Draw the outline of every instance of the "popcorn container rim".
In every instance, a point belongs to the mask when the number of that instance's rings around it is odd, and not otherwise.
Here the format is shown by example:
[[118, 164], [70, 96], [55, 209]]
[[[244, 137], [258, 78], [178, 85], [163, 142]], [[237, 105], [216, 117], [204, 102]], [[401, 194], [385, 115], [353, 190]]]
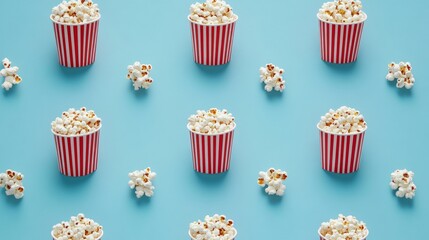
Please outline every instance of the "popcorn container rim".
[[89, 24], [99, 21], [101, 18], [101, 14], [98, 14], [98, 17], [95, 19], [87, 22], [77, 23], [63, 23], [55, 21], [52, 17], [53, 16], [51, 13], [50, 17], [51, 21], [56, 24], [60, 25], [69, 26], [80, 26]]
[[[321, 227], [319, 227], [318, 232], [318, 233], [320, 237], [320, 238], [325, 239], [327, 239], [323, 236], [322, 235], [320, 231], [321, 231]], [[367, 233], [364, 238], [363, 238], [359, 240], [364, 240], [368, 237], [369, 233], [368, 227], [367, 229], [366, 227]]]
[[190, 132], [200, 135], [207, 136], [217, 136], [221, 135], [226, 134], [235, 130], [236, 126], [236, 124], [237, 123], [233, 122], [233, 126], [232, 129], [229, 130], [221, 133], [211, 134], [207, 134], [196, 132], [192, 130], [191, 131], [190, 124], [189, 122], [187, 125], [187, 127]]
[[197, 25], [204, 26], [214, 26], [212, 27], [220, 26], [224, 26], [235, 23], [239, 19], [238, 15], [234, 15], [236, 16], [235, 20], [227, 23], [217, 24], [203, 24], [195, 22], [190, 19], [190, 15], [187, 16], [189, 17], [187, 17], [190, 22]]
[[364, 130], [361, 132], [352, 133], [342, 134], [338, 133], [334, 133], [327, 131], [324, 130], [319, 127], [319, 123], [318, 122], [316, 126], [321, 132], [325, 133], [338, 136], [353, 136], [362, 134], [366, 132], [368, 128], [368, 126], [366, 126]]
[[65, 138], [69, 138], [82, 137], [86, 136], [99, 132], [102, 127], [102, 124], [100, 124], [100, 127], [95, 131], [83, 134], [75, 135], [65, 135], [59, 134], [53, 131], [52, 127], [51, 130], [51, 132], [56, 136], [62, 137]]
[[330, 24], [335, 25], [350, 25], [359, 24], [365, 22], [367, 19], [368, 18], [366, 13], [362, 11], [362, 13], [364, 16], [365, 17], [361, 20], [357, 22], [345, 23], [330, 22], [325, 20], [323, 20], [320, 18], [320, 14], [318, 13], [317, 12], [317, 17], [319, 20], [319, 21]]
[[[234, 234], [232, 239], [235, 239], [238, 234], [238, 231], [234, 228], [231, 230], [234, 231]], [[196, 240], [196, 238], [195, 238], [191, 235], [191, 231], [189, 229], [188, 233], [189, 237], [193, 240]]]
[[[101, 229], [101, 235], [97, 238], [93, 240], [99, 240], [103, 237], [104, 233], [103, 229], [102, 231]], [[58, 239], [54, 236], [54, 232], [52, 229], [51, 234], [51, 235], [54, 240]]]

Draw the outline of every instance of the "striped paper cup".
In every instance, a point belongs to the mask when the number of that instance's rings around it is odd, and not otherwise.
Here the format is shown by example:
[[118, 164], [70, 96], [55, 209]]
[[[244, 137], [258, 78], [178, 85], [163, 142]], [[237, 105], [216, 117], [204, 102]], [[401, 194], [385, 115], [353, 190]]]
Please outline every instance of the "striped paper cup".
[[227, 132], [219, 134], [202, 134], [191, 131], [189, 123], [187, 127], [190, 132], [191, 147], [193, 162], [194, 169], [198, 172], [208, 174], [215, 174], [222, 173], [228, 170], [230, 166], [230, 162], [233, 142], [234, 132], [236, 126], [234, 122], [233, 129]]
[[361, 155], [366, 129], [362, 132], [353, 134], [337, 134], [331, 133], [324, 131], [317, 126], [320, 132], [322, 164], [322, 168], [327, 171], [335, 173], [344, 174], [352, 173], [358, 170], [360, 162]]
[[[322, 236], [321, 232], [321, 228], [319, 228], [318, 232], [320, 239], [321, 240], [328, 240], [323, 236]], [[359, 239], [362, 240], [366, 240], [367, 236], [368, 238], [369, 232], [368, 230], [366, 237], [365, 235], [365, 238]]]
[[207, 25], [196, 23], [190, 20], [188, 15], [188, 19], [190, 22], [192, 36], [194, 59], [195, 62], [199, 64], [212, 66], [225, 64], [229, 62], [231, 58], [234, 34], [236, 22], [238, 18], [233, 22], [225, 24], [213, 25]]
[[[188, 231], [188, 234], [191, 240], [198, 240], [192, 236], [190, 231]], [[234, 235], [232, 239], [233, 240], [234, 240], [238, 233], [237, 230], [234, 229], [233, 232], [234, 230]]]
[[[93, 240], [101, 240], [103, 236], [104, 232], [102, 231], [101, 230], [101, 235], [97, 238]], [[53, 231], [51, 231], [51, 235], [53, 239], [53, 240], [57, 240], [57, 239], [54, 235]]]
[[61, 135], [54, 132], [53, 131], [57, 154], [59, 171], [65, 176], [78, 177], [84, 176], [92, 173], [97, 170], [98, 164], [98, 160], [99, 138], [101, 126], [97, 131], [82, 135], [73, 136]]
[[323, 20], [317, 15], [319, 20], [320, 30], [321, 54], [322, 60], [331, 63], [339, 64], [343, 64], [350, 63], [356, 61], [358, 55], [360, 42], [364, 24], [368, 16], [364, 13], [364, 19], [359, 22], [351, 23], [334, 23]]
[[56, 41], [58, 56], [60, 65], [72, 68], [83, 67], [91, 64], [95, 61], [97, 44], [98, 30], [99, 22], [100, 18], [90, 22], [77, 24], [69, 24], [57, 22], [51, 18], [53, 24]]

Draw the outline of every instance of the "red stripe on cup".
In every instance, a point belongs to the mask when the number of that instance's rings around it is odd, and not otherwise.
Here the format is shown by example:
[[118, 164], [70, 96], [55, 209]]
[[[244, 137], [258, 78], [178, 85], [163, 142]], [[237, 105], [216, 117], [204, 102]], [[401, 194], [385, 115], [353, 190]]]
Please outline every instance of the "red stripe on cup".
[[66, 136], [58, 135], [54, 133], [54, 138], [56, 147], [58, 162], [59, 171], [64, 175], [68, 176], [77, 177], [84, 176], [92, 173], [97, 170], [98, 164], [98, 153], [99, 141], [100, 129], [93, 133], [81, 136]]
[[321, 56], [323, 60], [330, 63], [341, 64], [350, 63], [356, 61], [358, 55], [361, 36], [363, 31], [364, 23], [367, 18], [365, 14], [364, 20], [360, 22], [354, 23], [343, 23], [345, 24], [327, 22], [319, 19], [320, 34]]
[[230, 168], [230, 164], [234, 134], [234, 130], [228, 132], [216, 135], [209, 135], [201, 134], [190, 131], [191, 151], [192, 152], [193, 164], [194, 169], [198, 172], [208, 174], [216, 174], [221, 173], [226, 171]]
[[59, 61], [62, 66], [74, 68], [79, 67], [83, 67], [91, 64], [95, 61], [97, 44], [98, 31], [99, 19], [89, 23], [75, 25], [58, 23], [53, 20], [53, 24]]
[[365, 132], [360, 133], [351, 135], [345, 135], [333, 134], [325, 132], [320, 130], [321, 152], [322, 168], [327, 171], [336, 173], [345, 174], [354, 172], [359, 169], [360, 161], [362, 150], [364, 140]]
[[204, 25], [196, 23], [190, 21], [191, 30], [194, 56], [194, 61], [199, 64], [212, 66], [217, 65], [222, 65], [227, 63], [231, 60], [233, 41], [235, 29], [235, 25], [236, 21], [234, 22], [222, 25]]

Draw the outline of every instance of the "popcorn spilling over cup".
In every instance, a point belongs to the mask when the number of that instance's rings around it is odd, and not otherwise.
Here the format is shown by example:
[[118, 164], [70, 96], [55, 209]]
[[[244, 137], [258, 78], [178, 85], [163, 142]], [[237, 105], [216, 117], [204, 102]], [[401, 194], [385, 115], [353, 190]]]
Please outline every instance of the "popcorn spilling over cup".
[[336, 0], [334, 1], [324, 3], [317, 14], [319, 20], [320, 32], [321, 54], [323, 60], [330, 63], [341, 64], [350, 63], [356, 61], [358, 55], [361, 37], [363, 31], [364, 23], [368, 17], [362, 10], [362, 5], [360, 0]]
[[222, 65], [228, 63], [231, 59], [233, 41], [236, 21], [238, 20], [238, 16], [232, 12], [232, 7], [222, 0], [208, 0], [205, 2], [192, 4], [190, 8], [190, 12], [188, 19], [190, 22], [192, 37], [194, 57], [194, 61], [199, 64], [206, 65]]
[[336, 173], [351, 173], [357, 171], [359, 167], [364, 138], [367, 126], [363, 116], [359, 111], [353, 108], [343, 106], [336, 110], [330, 109], [321, 119], [317, 125], [320, 133], [321, 145], [322, 167], [324, 170]]
[[87, 66], [91, 64], [95, 61], [97, 44], [99, 20], [101, 16], [100, 15], [98, 5], [92, 2], [92, 0], [70, 0], [68, 1], [64, 1], [52, 9], [52, 13], [50, 17], [53, 23], [54, 30], [56, 41], [59, 60], [60, 65], [73, 68]]
[[405, 87], [406, 89], [410, 89], [414, 86], [415, 80], [415, 79], [412, 73], [412, 67], [410, 63], [408, 62], [401, 62], [398, 64], [391, 62], [388, 66], [388, 73], [385, 78], [389, 81], [393, 81], [397, 78], [396, 88], [401, 88]]
[[273, 90], [283, 92], [283, 91], [285, 87], [285, 82], [283, 79], [282, 75], [284, 72], [284, 70], [272, 64], [266, 64], [266, 66], [259, 69], [260, 75], [260, 81], [264, 83], [265, 85], [264, 89], [268, 92], [270, 92]]
[[198, 110], [196, 114], [192, 115], [188, 118], [188, 123], [187, 127], [190, 132], [191, 147], [194, 169], [198, 172], [208, 174], [215, 174], [224, 172], [229, 169], [234, 135], [234, 130], [236, 126], [234, 116], [226, 110], [220, 110], [216, 108], [212, 108], [207, 111], [202, 110]]
[[13, 85], [17, 85], [17, 84], [21, 83], [22, 79], [21, 78], [17, 73], [19, 69], [17, 66], [11, 66], [12, 62], [7, 58], [5, 58], [2, 60], [3, 68], [4, 69], [0, 70], [0, 74], [3, 78], [4, 76], [4, 81], [2, 85], [2, 89], [3, 88], [7, 91], [13, 87]]
[[53, 133], [56, 146], [59, 170], [63, 175], [77, 177], [88, 175], [96, 170], [98, 166], [98, 160], [99, 138], [101, 126], [101, 119], [91, 110], [87, 110], [84, 106], [78, 110], [71, 108], [69, 110], [62, 113], [61, 117], [57, 117], [51, 124], [52, 132]]
[[21, 199], [24, 195], [24, 187], [22, 183], [24, 176], [22, 173], [12, 170], [8, 169], [5, 173], [0, 173], [0, 188], [5, 188], [5, 192], [7, 196], [12, 196], [12, 195], [17, 199]]
[[232, 220], [228, 220], [224, 215], [215, 214], [213, 217], [206, 215], [203, 222], [199, 220], [190, 224], [189, 231], [189, 235], [192, 240], [234, 240], [237, 234], [237, 230], [233, 227], [234, 223]]
[[414, 173], [414, 172], [404, 169], [402, 170], [395, 170], [395, 171], [391, 173], [391, 177], [390, 186], [392, 190], [396, 190], [396, 191], [395, 195], [399, 198], [403, 198], [404, 197], [408, 199], [412, 199], [415, 195], [415, 192], [417, 188], [413, 181]]
[[149, 167], [144, 170], [137, 170], [128, 174], [130, 180], [128, 184], [131, 189], [135, 189], [135, 193], [137, 198], [140, 198], [146, 195], [147, 197], [151, 197], [153, 196], [155, 187], [153, 186], [152, 181], [156, 176], [156, 174], [157, 173], [153, 172]]
[[153, 80], [149, 75], [149, 74], [152, 69], [152, 65], [150, 64], [142, 64], [138, 61], [133, 64], [134, 65], [129, 65], [127, 69], [128, 69], [127, 79], [132, 80], [134, 89], [135, 90], [137, 91], [142, 88], [147, 89], [152, 85], [153, 81]]
[[340, 213], [337, 219], [331, 219], [327, 222], [323, 222], [320, 227], [318, 233], [319, 231], [320, 240], [343, 240], [347, 239], [354, 240], [366, 240], [367, 236], [368, 236], [369, 232], [364, 222], [358, 220], [353, 216], [345, 216]]
[[283, 196], [286, 187], [283, 183], [287, 178], [288, 177], [287, 172], [283, 171], [280, 169], [269, 168], [268, 171], [264, 172], [264, 171], [259, 172], [258, 185], [262, 187], [268, 186], [265, 189], [265, 191], [268, 195], [274, 195]]
[[72, 216], [69, 221], [64, 221], [53, 226], [53, 229], [51, 233], [53, 240], [100, 240], [103, 235], [103, 227], [90, 218], [87, 218], [81, 213], [76, 216]]

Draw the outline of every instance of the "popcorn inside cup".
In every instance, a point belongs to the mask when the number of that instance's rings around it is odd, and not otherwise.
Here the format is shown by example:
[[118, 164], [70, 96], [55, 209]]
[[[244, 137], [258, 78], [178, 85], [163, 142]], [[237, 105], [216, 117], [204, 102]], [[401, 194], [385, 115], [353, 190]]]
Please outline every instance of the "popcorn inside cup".
[[216, 214], [212, 216], [205, 216], [204, 221], [199, 220], [190, 224], [189, 231], [190, 236], [194, 239], [199, 240], [230, 240], [234, 239], [237, 233], [236, 229], [234, 227], [234, 222], [231, 220], [229, 220], [223, 215]]
[[21, 83], [22, 79], [21, 78], [17, 73], [19, 69], [17, 66], [11, 66], [12, 62], [7, 58], [4, 58], [2, 61], [3, 68], [0, 72], [0, 76], [4, 77], [4, 81], [2, 84], [2, 88], [3, 88], [7, 91], [13, 87], [13, 85], [17, 85], [17, 84]]
[[404, 197], [408, 199], [412, 199], [415, 195], [415, 192], [417, 188], [413, 181], [414, 173], [414, 172], [404, 169], [402, 170], [395, 170], [395, 171], [391, 173], [391, 179], [390, 186], [392, 190], [396, 190], [396, 191], [395, 195], [399, 198], [403, 198]]
[[326, 132], [337, 134], [353, 134], [363, 132], [367, 129], [367, 125], [363, 117], [359, 111], [353, 108], [343, 106], [336, 110], [330, 109], [328, 113], [321, 117], [321, 119], [318, 124], [319, 129]]
[[103, 227], [101, 226], [93, 220], [85, 217], [84, 214], [81, 213], [76, 216], [72, 216], [69, 221], [64, 221], [60, 223], [53, 226], [52, 235], [56, 240], [67, 240], [71, 239], [76, 240], [85, 240], [83, 239], [92, 240], [96, 240], [100, 239], [103, 234]]
[[60, 23], [75, 24], [90, 22], [96, 20], [100, 17], [99, 11], [98, 4], [93, 3], [92, 0], [72, 0], [68, 1], [63, 1], [58, 5], [53, 8], [52, 9], [51, 19], [55, 21]]
[[51, 123], [52, 131], [57, 134], [64, 135], [71, 135], [69, 136], [77, 135], [81, 135], [90, 133], [95, 132], [101, 127], [101, 119], [97, 117], [97, 116], [93, 110], [87, 110], [84, 106], [78, 110], [71, 108], [69, 110], [62, 113], [61, 117], [58, 117]]
[[231, 6], [222, 0], [207, 0], [203, 3], [196, 3], [191, 5], [189, 19], [194, 22], [201, 24], [209, 25], [230, 23], [236, 21], [238, 17], [233, 12]]
[[188, 126], [190, 130], [197, 133], [206, 134], [219, 134], [227, 132], [235, 128], [235, 119], [226, 109], [220, 110], [216, 108], [212, 108], [207, 111], [202, 110], [198, 110], [196, 114], [192, 115], [188, 119]]
[[320, 9], [318, 15], [320, 19], [326, 21], [336, 23], [353, 23], [362, 21], [365, 19], [365, 15], [362, 10], [362, 4], [360, 0], [336, 0], [324, 3]]
[[326, 240], [342, 240], [346, 239], [355, 240], [361, 240], [366, 238], [369, 232], [364, 222], [357, 220], [354, 216], [348, 215], [350, 216], [345, 216], [340, 213], [337, 219], [331, 219], [327, 222], [323, 222], [319, 230], [319, 234]]

